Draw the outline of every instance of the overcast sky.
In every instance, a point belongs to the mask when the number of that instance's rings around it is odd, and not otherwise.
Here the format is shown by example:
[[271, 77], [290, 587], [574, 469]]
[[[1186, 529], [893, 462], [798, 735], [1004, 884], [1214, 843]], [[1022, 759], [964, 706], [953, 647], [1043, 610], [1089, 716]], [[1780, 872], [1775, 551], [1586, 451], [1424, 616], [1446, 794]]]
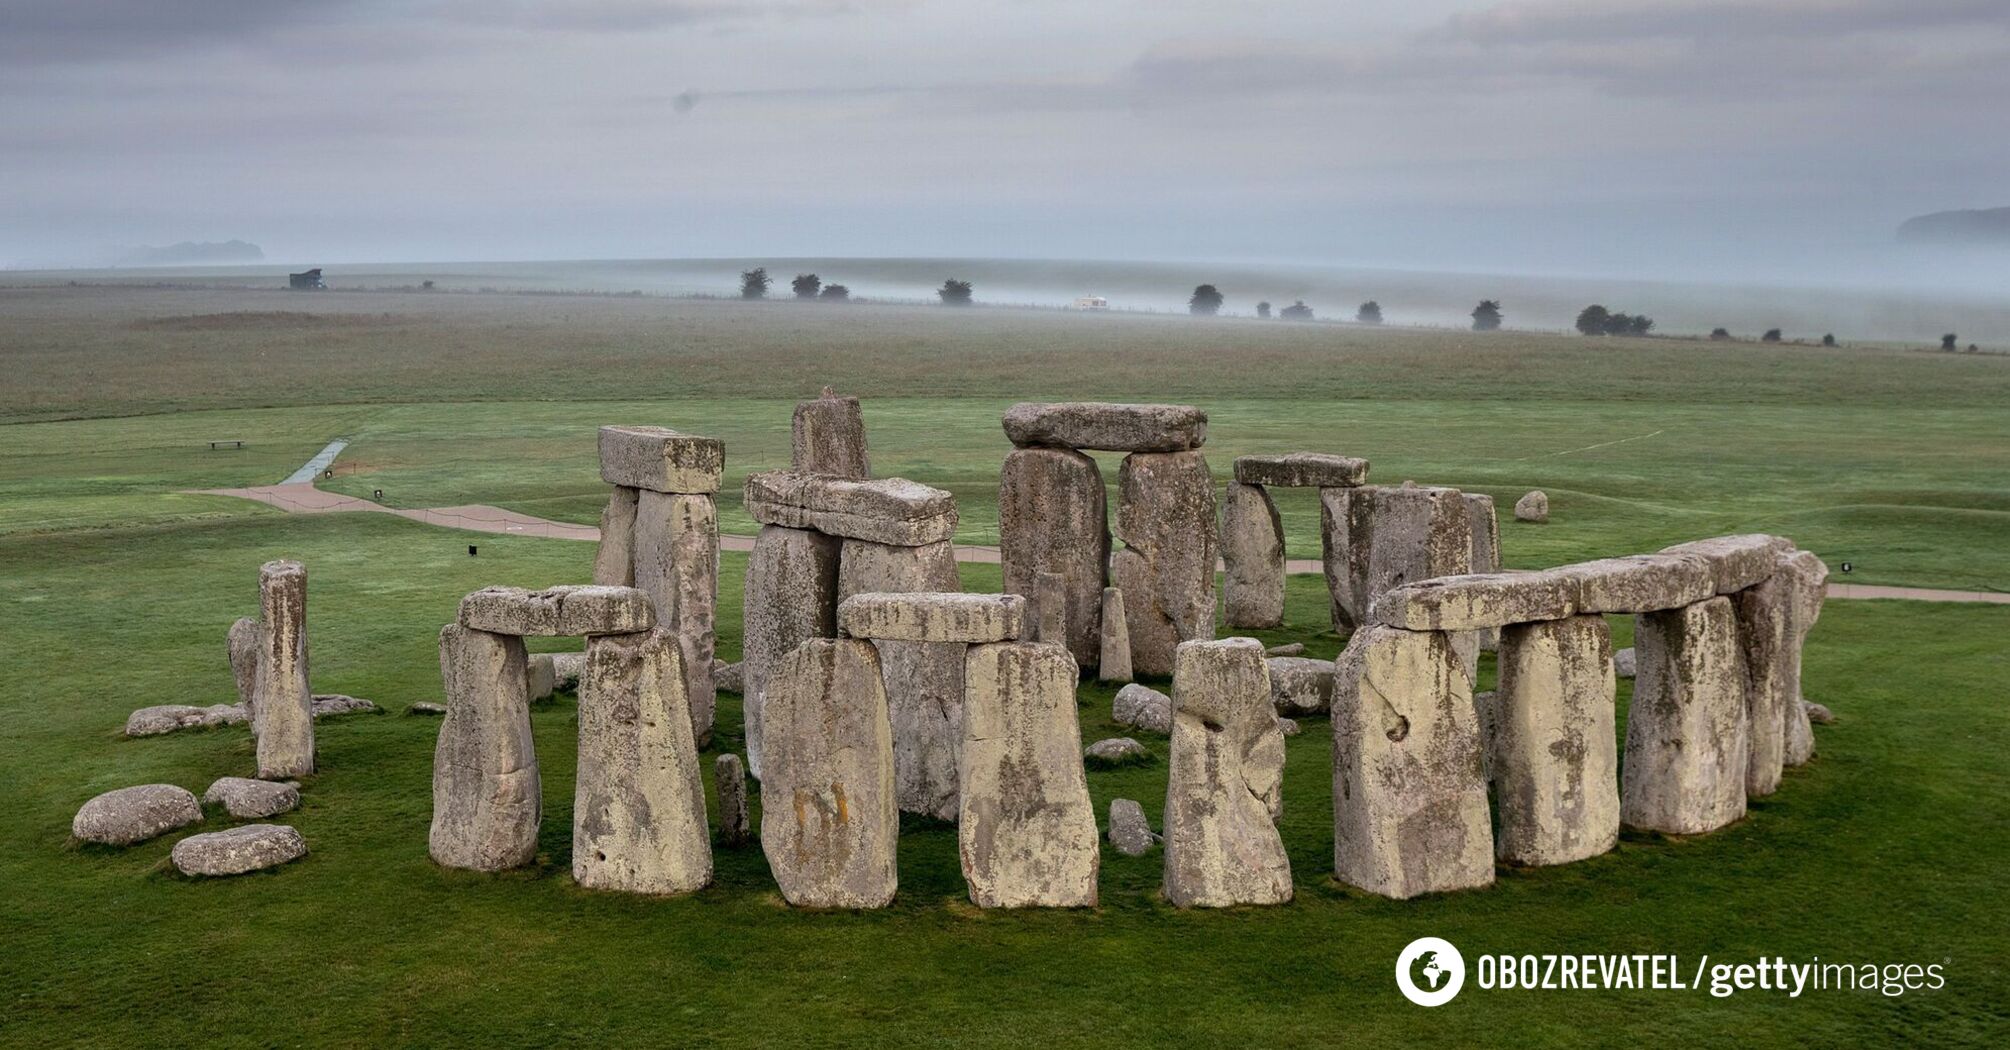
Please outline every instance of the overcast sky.
[[81, 258], [106, 246], [246, 238], [283, 262], [782, 255], [928, 255], [1277, 260], [1519, 271], [1662, 272], [1839, 259], [1876, 267], [1899, 220], [1923, 211], [2010, 204], [2010, 0], [1309, 0], [1269, 3], [1175, 0], [429, 0], [0, 0], [0, 264]]

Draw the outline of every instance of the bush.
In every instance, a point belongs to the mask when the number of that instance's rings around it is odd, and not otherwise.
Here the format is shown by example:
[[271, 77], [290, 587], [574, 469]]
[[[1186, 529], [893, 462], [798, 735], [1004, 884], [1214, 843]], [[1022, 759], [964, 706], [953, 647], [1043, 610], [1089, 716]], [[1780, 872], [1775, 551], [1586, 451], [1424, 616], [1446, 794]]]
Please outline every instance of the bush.
[[1378, 302], [1371, 300], [1362, 304], [1357, 311], [1357, 321], [1365, 324], [1378, 325], [1383, 323], [1383, 315]]
[[815, 299], [819, 294], [822, 282], [816, 274], [797, 274], [793, 280], [791, 286], [796, 298], [804, 300]]
[[1822, 346], [1832, 348], [1838, 346], [1837, 338], [1832, 333], [1823, 335], [1821, 342]]
[[1301, 300], [1296, 300], [1292, 305], [1283, 309], [1280, 314], [1281, 318], [1287, 320], [1311, 320], [1313, 316], [1313, 310]]
[[844, 302], [849, 300], [850, 296], [848, 288], [841, 284], [834, 283], [823, 286], [819, 295], [821, 300]]
[[741, 273], [741, 298], [748, 300], [765, 299], [772, 282], [764, 267], [758, 267]]
[[1581, 311], [1575, 322], [1576, 329], [1585, 336], [1597, 336], [1606, 334], [1613, 318], [1611, 314], [1603, 305], [1594, 304]]
[[1710, 334], [1709, 338], [1714, 341], [1729, 341], [1732, 337], [1726, 328], [1722, 327], [1716, 327]]
[[1496, 300], [1482, 300], [1471, 315], [1473, 320], [1473, 331], [1494, 331], [1502, 328], [1503, 316], [1500, 302]]
[[1272, 304], [1267, 301], [1261, 301], [1256, 306], [1256, 314], [1259, 319], [1270, 319], [1272, 315]]
[[1954, 351], [1957, 347], [1958, 338], [1956, 333], [1949, 333], [1942, 336], [1942, 349], [1950, 352]]
[[947, 279], [937, 293], [943, 305], [954, 306], [969, 306], [973, 304], [973, 289], [970, 282], [953, 279]]
[[1217, 314], [1225, 301], [1223, 294], [1213, 284], [1201, 284], [1196, 287], [1189, 300], [1190, 313], [1196, 316], [1213, 316]]
[[1773, 328], [1766, 331], [1762, 336], [1761, 341], [1765, 343], [1780, 343], [1783, 339], [1782, 331], [1778, 328]]

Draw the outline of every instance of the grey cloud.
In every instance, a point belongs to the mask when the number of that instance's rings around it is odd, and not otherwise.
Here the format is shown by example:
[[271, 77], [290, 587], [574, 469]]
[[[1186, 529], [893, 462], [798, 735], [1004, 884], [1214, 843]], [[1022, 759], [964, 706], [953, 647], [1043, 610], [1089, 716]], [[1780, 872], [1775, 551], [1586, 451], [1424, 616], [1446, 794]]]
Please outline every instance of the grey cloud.
[[1588, 3], [1577, 0], [1518, 0], [1451, 16], [1435, 36], [1484, 43], [1524, 43], [1554, 41], [1584, 41], [1670, 37], [1708, 40], [1790, 36], [1801, 37], [1883, 31], [1909, 31], [1951, 26], [1991, 26], [2010, 29], [2010, 5], [2000, 0], [1610, 0]]
[[0, 56], [12, 62], [41, 63], [103, 59], [172, 47], [190, 42], [211, 42], [260, 34], [281, 25], [326, 17], [350, 5], [344, 0], [325, 0], [318, 4], [249, 0], [0, 0]]

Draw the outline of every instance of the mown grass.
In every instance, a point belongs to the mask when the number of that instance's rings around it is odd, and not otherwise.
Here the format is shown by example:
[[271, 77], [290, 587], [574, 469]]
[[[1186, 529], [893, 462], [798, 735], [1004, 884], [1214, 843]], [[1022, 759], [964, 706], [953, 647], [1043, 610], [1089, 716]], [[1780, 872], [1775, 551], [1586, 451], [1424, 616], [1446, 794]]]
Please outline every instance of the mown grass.
[[[1561, 869], [1504, 872], [1495, 888], [1397, 903], [1361, 895], [1332, 883], [1328, 727], [1315, 718], [1290, 743], [1283, 823], [1299, 896], [1289, 907], [1183, 914], [1155, 898], [1160, 856], [1105, 856], [1099, 910], [982, 914], [964, 904], [952, 828], [914, 821], [900, 840], [900, 899], [880, 913], [805, 915], [780, 903], [758, 848], [718, 851], [718, 884], [688, 900], [662, 901], [580, 891], [567, 877], [575, 708], [566, 694], [534, 713], [547, 808], [538, 867], [497, 877], [439, 870], [425, 858], [434, 721], [398, 713], [439, 689], [433, 637], [463, 592], [486, 583], [538, 584], [585, 575], [589, 545], [490, 536], [473, 559], [456, 533], [374, 516], [269, 518], [0, 538], [0, 577], [8, 581], [0, 657], [16, 686], [0, 697], [0, 874], [9, 950], [0, 954], [0, 1041], [8, 1045], [483, 1045], [536, 1043], [841, 1046], [1207, 1045], [1354, 1046], [1516, 1044], [1997, 1045], [2004, 1027], [2005, 952], [1998, 881], [2010, 860], [2002, 753], [2010, 738], [2000, 692], [2010, 609], [1887, 602], [1831, 602], [1809, 644], [1807, 689], [1842, 718], [1819, 732], [1821, 755], [1736, 827], [1690, 841], [1628, 836], [1613, 854]], [[251, 741], [235, 729], [128, 742], [116, 733], [132, 706], [228, 698], [222, 631], [255, 603], [255, 566], [280, 555], [308, 563], [315, 688], [373, 697], [389, 712], [322, 723], [319, 768], [296, 815], [313, 853], [274, 873], [210, 883], [181, 879], [165, 863], [174, 835], [122, 851], [69, 845], [69, 816], [98, 790], [160, 780], [199, 790], [216, 776], [250, 772]], [[1846, 992], [1713, 998], [1698, 992], [1467, 992], [1432, 1012], [1402, 1002], [1390, 976], [1396, 951], [1420, 935], [1444, 936], [1466, 952], [1678, 953], [1694, 958], [1943, 963], [1947, 987], [1897, 998]], [[1100, 815], [1112, 797], [1134, 797], [1160, 819], [1166, 741], [1127, 729], [1155, 752], [1148, 765], [1089, 774]], [[1293, 579], [1288, 629], [1262, 634], [1334, 654], [1317, 578]], [[727, 554], [722, 575], [722, 651], [736, 655], [741, 557]], [[1106, 687], [1083, 688], [1083, 739], [1112, 735]], [[717, 748], [738, 748], [736, 702], [726, 697]], [[995, 568], [966, 566], [966, 587], [996, 587]]]

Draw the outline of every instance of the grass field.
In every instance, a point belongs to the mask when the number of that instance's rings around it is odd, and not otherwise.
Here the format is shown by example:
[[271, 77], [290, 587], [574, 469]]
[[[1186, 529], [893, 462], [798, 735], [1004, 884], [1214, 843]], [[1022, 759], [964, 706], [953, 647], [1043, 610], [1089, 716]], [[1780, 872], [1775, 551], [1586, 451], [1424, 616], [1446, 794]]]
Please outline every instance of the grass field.
[[[1344, 329], [871, 307], [853, 312], [678, 302], [53, 289], [0, 295], [0, 655], [13, 687], [0, 694], [0, 930], [0, 1045], [1095, 1045], [1462, 1046], [1513, 1040], [1530, 1045], [2001, 1046], [2010, 1018], [2000, 878], [2010, 867], [2010, 718], [1998, 698], [2010, 666], [2010, 607], [1834, 601], [1809, 640], [1807, 694], [1838, 711], [1816, 758], [1734, 828], [1692, 840], [1629, 835], [1613, 854], [1559, 869], [1503, 872], [1493, 889], [1389, 903], [1332, 882], [1329, 729], [1318, 719], [1290, 742], [1283, 826], [1299, 896], [1289, 907], [1183, 914], [1155, 898], [1160, 857], [1105, 856], [1100, 910], [1076, 913], [981, 913], [964, 904], [953, 827], [914, 822], [900, 840], [900, 898], [885, 912], [807, 915], [783, 907], [758, 848], [718, 851], [718, 884], [686, 901], [581, 892], [568, 878], [575, 704], [566, 694], [534, 711], [547, 808], [538, 867], [494, 878], [438, 869], [425, 856], [434, 721], [401, 713], [440, 690], [434, 638], [464, 592], [489, 583], [537, 585], [586, 577], [590, 545], [488, 535], [470, 559], [464, 534], [375, 515], [296, 517], [183, 489], [276, 482], [337, 435], [353, 440], [328, 487], [406, 507], [484, 502], [588, 522], [605, 494], [593, 471], [593, 427], [611, 421], [673, 424], [726, 438], [731, 477], [786, 461], [789, 403], [828, 382], [866, 397], [875, 468], [954, 489], [968, 542], [994, 540], [999, 410], [1020, 397], [1193, 399], [1210, 409], [1216, 477], [1237, 452], [1325, 449], [1370, 457], [1376, 479], [1453, 483], [1511, 499], [1530, 486], [1552, 493], [1553, 525], [1503, 527], [1508, 563], [1532, 567], [1750, 527], [1786, 533], [1867, 582], [2010, 589], [2010, 361], [1986, 357]], [[321, 723], [320, 764], [295, 815], [312, 854], [274, 873], [198, 884], [167, 865], [173, 835], [122, 851], [72, 845], [69, 817], [96, 792], [156, 780], [194, 788], [252, 767], [251, 740], [239, 729], [125, 741], [117, 731], [135, 706], [230, 699], [223, 631], [255, 607], [257, 564], [282, 555], [308, 563], [314, 687], [373, 698], [388, 712]], [[1769, 993], [1468, 991], [1438, 1011], [1410, 1007], [1390, 980], [1396, 951], [1426, 934], [1478, 953], [1678, 953], [1686, 960], [1943, 964], [1946, 988], [1891, 998], [1874, 992]], [[1099, 815], [1113, 797], [1137, 798], [1159, 820], [1166, 741], [1145, 735], [1154, 763], [1089, 773]], [[1288, 629], [1261, 634], [1335, 654], [1318, 577], [1292, 578]], [[742, 556], [724, 555], [720, 648], [737, 657]], [[1084, 738], [1114, 735], [1107, 688], [1083, 687]], [[1294, 554], [1317, 551], [1311, 505], [1284, 504]], [[723, 697], [716, 751], [739, 748], [737, 698]], [[996, 567], [964, 566], [966, 588], [996, 589]], [[210, 453], [213, 438], [245, 438], [246, 450]], [[748, 526], [729, 493], [725, 527]]]

